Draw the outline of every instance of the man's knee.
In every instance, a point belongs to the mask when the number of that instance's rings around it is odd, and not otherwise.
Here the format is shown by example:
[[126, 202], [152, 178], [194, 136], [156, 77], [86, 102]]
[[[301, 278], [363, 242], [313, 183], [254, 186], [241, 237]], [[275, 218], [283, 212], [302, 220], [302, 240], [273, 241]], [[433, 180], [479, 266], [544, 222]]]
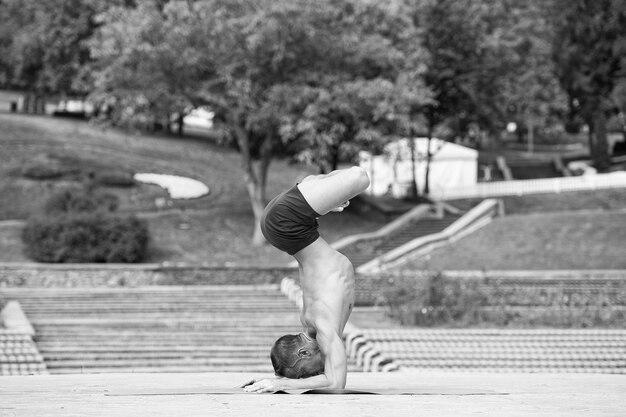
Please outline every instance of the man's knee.
[[365, 169], [361, 167], [357, 166], [353, 166], [350, 170], [352, 183], [359, 189], [362, 191], [368, 188], [370, 184], [370, 179]]

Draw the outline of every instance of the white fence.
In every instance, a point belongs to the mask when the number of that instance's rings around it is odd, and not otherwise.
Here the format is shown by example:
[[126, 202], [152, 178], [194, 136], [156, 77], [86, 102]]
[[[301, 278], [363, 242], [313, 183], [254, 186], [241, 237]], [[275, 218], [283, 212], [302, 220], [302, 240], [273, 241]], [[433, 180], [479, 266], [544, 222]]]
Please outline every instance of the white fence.
[[487, 198], [512, 195], [518, 196], [531, 194], [554, 193], [614, 188], [626, 188], [626, 172], [621, 171], [605, 174], [601, 174], [553, 178], [479, 183], [472, 187], [453, 188], [438, 190], [429, 196], [437, 200], [448, 200], [466, 198]]

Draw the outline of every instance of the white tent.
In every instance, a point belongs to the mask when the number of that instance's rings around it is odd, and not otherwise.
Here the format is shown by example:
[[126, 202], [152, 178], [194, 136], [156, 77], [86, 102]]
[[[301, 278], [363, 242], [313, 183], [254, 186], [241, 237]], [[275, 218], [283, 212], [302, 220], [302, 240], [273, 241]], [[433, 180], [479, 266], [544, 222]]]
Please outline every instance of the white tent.
[[[373, 155], [369, 152], [365, 151], [360, 152], [360, 166], [367, 170], [370, 176], [371, 184], [367, 192], [373, 195], [382, 195], [390, 193], [395, 197], [401, 198], [406, 196], [412, 181], [412, 174], [411, 149], [409, 139], [401, 139], [386, 145], [383, 155]], [[431, 159], [429, 180], [430, 192], [435, 194], [440, 190], [476, 185], [477, 181], [477, 162], [478, 154], [476, 150], [438, 139], [433, 137], [430, 142]], [[426, 172], [426, 162], [428, 143], [428, 138], [413, 138], [416, 165], [415, 169], [418, 191], [423, 194]]]

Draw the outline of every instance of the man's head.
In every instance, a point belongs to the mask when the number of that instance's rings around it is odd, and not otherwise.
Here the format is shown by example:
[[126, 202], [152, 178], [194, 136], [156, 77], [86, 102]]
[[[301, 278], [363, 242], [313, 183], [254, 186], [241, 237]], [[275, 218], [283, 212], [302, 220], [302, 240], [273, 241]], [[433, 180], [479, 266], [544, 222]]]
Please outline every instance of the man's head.
[[308, 338], [305, 334], [301, 333], [296, 335], [285, 335], [278, 339], [274, 344], [271, 350], [271, 359], [276, 375], [293, 379], [306, 378], [324, 373], [324, 361], [323, 356], [315, 339]]

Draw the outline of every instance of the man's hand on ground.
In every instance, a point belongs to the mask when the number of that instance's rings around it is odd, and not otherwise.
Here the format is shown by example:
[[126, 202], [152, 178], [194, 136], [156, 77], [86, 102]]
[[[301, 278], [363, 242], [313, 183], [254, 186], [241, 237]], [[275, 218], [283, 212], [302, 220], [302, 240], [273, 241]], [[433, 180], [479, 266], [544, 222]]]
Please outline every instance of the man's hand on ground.
[[278, 391], [285, 388], [282, 383], [282, 378], [273, 378], [257, 380], [253, 380], [241, 386], [245, 392], [266, 393], [270, 393]]

